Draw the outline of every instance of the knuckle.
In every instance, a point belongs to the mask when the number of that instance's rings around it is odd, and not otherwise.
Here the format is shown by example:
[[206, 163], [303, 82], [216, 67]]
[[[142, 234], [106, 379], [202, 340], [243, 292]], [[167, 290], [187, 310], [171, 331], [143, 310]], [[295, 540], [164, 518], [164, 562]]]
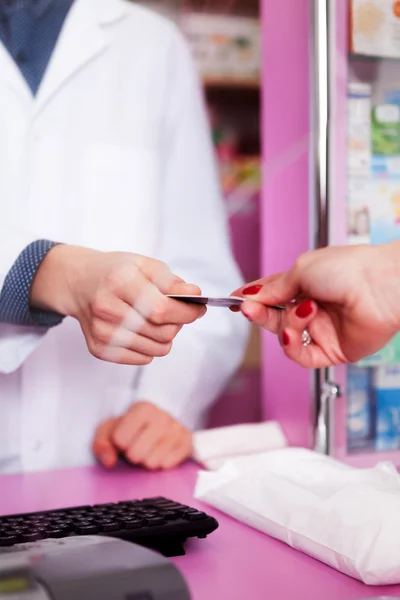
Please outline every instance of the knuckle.
[[137, 464], [140, 462], [137, 457], [135, 452], [132, 448], [128, 448], [125, 452], [125, 455], [128, 461], [133, 464]]
[[93, 340], [88, 344], [89, 352], [96, 358], [102, 360], [105, 352], [105, 347], [102, 343], [95, 340]]
[[298, 259], [295, 260], [294, 267], [296, 271], [301, 271], [304, 267], [307, 260], [304, 254], [300, 256], [296, 258]]
[[109, 308], [106, 300], [103, 294], [99, 292], [95, 297], [91, 305], [91, 309], [93, 314], [98, 317], [100, 317], [107, 316], [109, 312]]
[[166, 297], [163, 297], [157, 301], [150, 314], [150, 319], [153, 323], [157, 325], [163, 325], [166, 321], [168, 306], [168, 302]]
[[117, 428], [112, 435], [112, 441], [115, 446], [120, 450], [124, 451], [126, 448], [126, 444], [124, 443], [124, 439], [122, 434], [120, 430]]
[[101, 344], [106, 344], [110, 341], [111, 337], [110, 333], [101, 321], [95, 320], [92, 325], [92, 329], [91, 333], [96, 343]]

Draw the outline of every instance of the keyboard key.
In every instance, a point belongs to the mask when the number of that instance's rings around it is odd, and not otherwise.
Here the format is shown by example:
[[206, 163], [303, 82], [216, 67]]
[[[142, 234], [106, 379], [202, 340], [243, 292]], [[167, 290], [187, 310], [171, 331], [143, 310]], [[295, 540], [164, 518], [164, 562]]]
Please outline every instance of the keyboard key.
[[102, 531], [105, 532], [111, 532], [120, 530], [121, 527], [119, 523], [113, 522], [102, 523]]
[[76, 533], [80, 535], [91, 535], [99, 533], [102, 529], [98, 526], [90, 523], [89, 524], [83, 525], [79, 525], [76, 530]]
[[151, 517], [146, 519], [147, 524], [151, 526], [162, 525], [165, 523], [164, 519], [160, 517], [158, 517], [154, 516], [156, 517]]
[[34, 542], [40, 540], [44, 538], [43, 532], [37, 531], [33, 531], [31, 532], [23, 532], [21, 536], [21, 542], [25, 543], [28, 542]]
[[167, 511], [163, 513], [163, 515], [164, 519], [168, 520], [172, 520], [177, 518], [178, 516], [179, 518], [179, 513], [176, 511]]
[[17, 535], [0, 535], [0, 547], [5, 546], [11, 546], [19, 542]]
[[46, 532], [46, 537], [51, 538], [60, 538], [65, 537], [69, 534], [63, 529], [60, 529], [55, 528], [51, 529], [47, 529]]
[[126, 529], [137, 529], [143, 527], [145, 523], [142, 519], [127, 519], [123, 521], [123, 523]]
[[199, 511], [195, 511], [197, 512], [186, 513], [186, 518], [190, 521], [197, 521], [202, 520], [207, 518], [207, 515], [203, 512]]

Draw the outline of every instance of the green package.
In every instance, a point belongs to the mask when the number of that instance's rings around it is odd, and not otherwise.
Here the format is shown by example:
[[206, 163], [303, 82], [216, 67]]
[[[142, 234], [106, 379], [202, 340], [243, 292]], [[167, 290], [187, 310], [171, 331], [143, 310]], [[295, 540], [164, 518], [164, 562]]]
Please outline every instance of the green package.
[[400, 120], [392, 121], [384, 119], [380, 119], [379, 115], [382, 111], [383, 107], [377, 106], [372, 109], [371, 122], [372, 154], [377, 155], [391, 156], [396, 155], [400, 155]]

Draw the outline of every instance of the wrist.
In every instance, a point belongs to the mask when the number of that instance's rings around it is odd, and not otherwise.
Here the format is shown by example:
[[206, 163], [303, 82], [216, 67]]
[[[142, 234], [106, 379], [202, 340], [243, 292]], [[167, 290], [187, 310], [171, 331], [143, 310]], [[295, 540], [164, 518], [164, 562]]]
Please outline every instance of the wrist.
[[391, 243], [368, 247], [371, 251], [370, 259], [368, 267], [370, 287], [374, 296], [377, 298], [379, 307], [383, 312], [385, 323], [392, 325], [394, 332], [400, 331], [400, 241], [396, 241]]
[[37, 272], [31, 286], [30, 295], [30, 304], [32, 308], [54, 312], [66, 316], [73, 316], [77, 313], [79, 304], [78, 293], [87, 273], [86, 265], [88, 260], [96, 251], [80, 247], [60, 244], [50, 250], [44, 259]]

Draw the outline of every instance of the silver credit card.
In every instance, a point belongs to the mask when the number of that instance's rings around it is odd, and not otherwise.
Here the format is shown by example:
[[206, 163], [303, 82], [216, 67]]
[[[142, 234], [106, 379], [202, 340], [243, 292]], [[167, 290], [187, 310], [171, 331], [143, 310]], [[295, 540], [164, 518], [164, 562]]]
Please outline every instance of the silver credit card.
[[[234, 306], [240, 306], [244, 302], [244, 298], [232, 296], [230, 297], [212, 297], [204, 296], [182, 295], [168, 295], [167, 297], [188, 303], [205, 305], [212, 307], [223, 307], [228, 308]], [[285, 308], [282, 306], [274, 306], [269, 308], [274, 308], [278, 310], [282, 310]]]

